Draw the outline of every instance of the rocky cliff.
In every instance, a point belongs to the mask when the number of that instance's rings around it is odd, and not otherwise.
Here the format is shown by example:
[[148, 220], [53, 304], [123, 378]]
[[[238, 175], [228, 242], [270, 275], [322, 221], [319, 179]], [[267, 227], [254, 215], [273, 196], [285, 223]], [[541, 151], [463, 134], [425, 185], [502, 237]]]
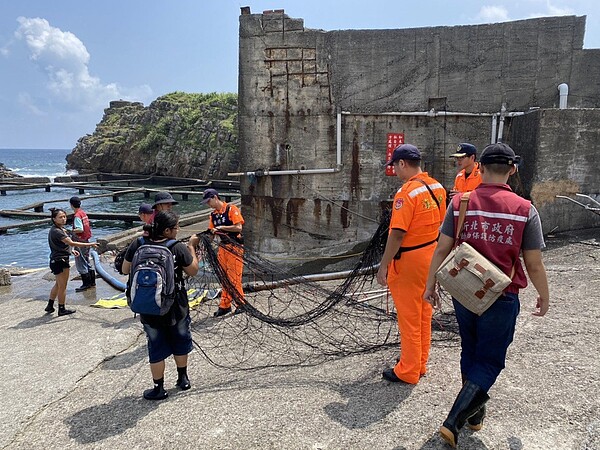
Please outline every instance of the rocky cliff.
[[238, 167], [237, 94], [191, 94], [176, 92], [158, 98], [146, 107], [140, 102], [113, 101], [93, 133], [79, 139], [75, 148], [67, 157], [67, 169], [74, 169], [82, 173], [102, 172], [148, 174], [187, 177], [206, 179], [226, 179], [228, 172], [236, 171]]

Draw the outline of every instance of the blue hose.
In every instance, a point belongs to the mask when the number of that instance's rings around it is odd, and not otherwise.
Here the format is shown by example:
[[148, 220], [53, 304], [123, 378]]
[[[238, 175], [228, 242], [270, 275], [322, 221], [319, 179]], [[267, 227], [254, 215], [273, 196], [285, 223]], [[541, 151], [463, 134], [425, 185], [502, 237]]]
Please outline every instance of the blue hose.
[[95, 250], [91, 250], [90, 253], [93, 258], [96, 272], [108, 283], [115, 288], [119, 290], [124, 292], [126, 289], [126, 284], [116, 278], [108, 273], [101, 265], [99, 256]]

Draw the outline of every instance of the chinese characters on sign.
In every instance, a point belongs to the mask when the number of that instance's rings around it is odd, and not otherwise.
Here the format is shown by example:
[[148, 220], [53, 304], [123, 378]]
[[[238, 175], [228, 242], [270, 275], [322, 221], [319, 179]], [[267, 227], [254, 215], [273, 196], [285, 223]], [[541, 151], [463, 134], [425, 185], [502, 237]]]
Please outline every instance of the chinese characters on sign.
[[[386, 158], [386, 162], [390, 160], [392, 156], [393, 150], [398, 146], [404, 143], [404, 133], [387, 133], [387, 145]], [[386, 166], [385, 170], [386, 176], [396, 176], [395, 170], [394, 170], [393, 166]]]

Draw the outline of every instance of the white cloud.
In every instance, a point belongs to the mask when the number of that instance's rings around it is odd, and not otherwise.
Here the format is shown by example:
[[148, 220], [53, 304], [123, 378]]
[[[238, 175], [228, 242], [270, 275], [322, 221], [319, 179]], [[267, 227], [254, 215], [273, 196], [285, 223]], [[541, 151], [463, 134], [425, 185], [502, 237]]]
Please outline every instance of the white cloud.
[[493, 23], [502, 22], [510, 20], [506, 8], [499, 6], [483, 6], [480, 11], [477, 18], [487, 23]]
[[550, 1], [545, 1], [546, 11], [541, 12], [532, 14], [531, 13], [530, 17], [535, 17], [556, 16], [573, 15], [574, 13], [572, 9], [565, 7], [553, 5]]
[[87, 110], [94, 110], [108, 106], [109, 101], [120, 99], [126, 100], [147, 101], [152, 96], [152, 89], [147, 85], [143, 85], [133, 88], [124, 88], [115, 83], [104, 83], [97, 77], [90, 74], [88, 66], [90, 59], [90, 55], [82, 41], [74, 33], [64, 31], [50, 25], [47, 19], [18, 17], [19, 26], [14, 37], [26, 43], [30, 59], [45, 72], [48, 78], [47, 88], [56, 101]]
[[48, 115], [44, 111], [40, 109], [32, 98], [30, 94], [25, 92], [18, 93], [17, 101], [24, 109], [37, 116], [43, 116]]

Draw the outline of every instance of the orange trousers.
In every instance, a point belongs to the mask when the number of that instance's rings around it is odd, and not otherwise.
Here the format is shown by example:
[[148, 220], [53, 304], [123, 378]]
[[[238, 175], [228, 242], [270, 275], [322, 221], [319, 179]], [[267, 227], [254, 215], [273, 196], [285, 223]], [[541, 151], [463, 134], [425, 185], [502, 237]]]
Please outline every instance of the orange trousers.
[[243, 248], [239, 247], [225, 247], [221, 246], [219, 248], [217, 257], [219, 264], [225, 271], [230, 284], [234, 287], [236, 292], [231, 292], [224, 286], [221, 294], [220, 305], [221, 308], [230, 308], [234, 297], [238, 299], [243, 303], [244, 294], [242, 284], [243, 262]]
[[426, 373], [431, 340], [431, 322], [433, 310], [431, 305], [423, 299], [430, 264], [436, 245], [432, 245], [423, 248], [403, 253], [400, 259], [392, 261], [388, 267], [387, 282], [395, 305], [400, 336], [400, 360], [394, 368], [394, 372], [401, 380], [411, 384], [416, 384], [421, 376]]

